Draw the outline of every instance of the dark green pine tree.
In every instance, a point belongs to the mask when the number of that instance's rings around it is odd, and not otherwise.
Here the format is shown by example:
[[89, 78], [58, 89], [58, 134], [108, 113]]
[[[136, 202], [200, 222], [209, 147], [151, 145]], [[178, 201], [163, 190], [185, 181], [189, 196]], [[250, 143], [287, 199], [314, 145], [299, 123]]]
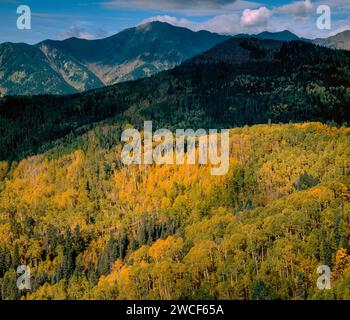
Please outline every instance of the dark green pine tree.
[[69, 279], [72, 274], [73, 274], [74, 270], [74, 253], [72, 245], [72, 240], [71, 231], [69, 227], [67, 227], [65, 235], [64, 257], [63, 269], [64, 279]]
[[327, 238], [326, 232], [324, 230], [322, 233], [323, 255], [323, 258], [324, 264], [330, 267], [332, 266], [332, 254], [330, 244]]
[[112, 264], [113, 262], [117, 260], [119, 253], [118, 243], [114, 237], [113, 234], [111, 234], [110, 239], [107, 246], [108, 250], [108, 254], [110, 263]]
[[11, 257], [9, 252], [7, 248], [6, 247], [2, 247], [1, 249], [0, 247], [0, 278], [2, 278], [11, 265]]
[[17, 268], [20, 264], [20, 257], [18, 244], [16, 243], [12, 257], [11, 262], [11, 268], [15, 270], [17, 269]]
[[100, 275], [106, 275], [110, 273], [111, 271], [112, 265], [115, 260], [117, 260], [119, 253], [118, 243], [115, 239], [112, 233], [109, 240], [107, 243], [102, 255], [101, 256], [99, 260], [98, 271]]
[[119, 257], [120, 259], [124, 259], [125, 258], [128, 245], [129, 242], [125, 230], [122, 230], [119, 236], [118, 243], [119, 253]]
[[79, 225], [77, 225], [74, 230], [73, 235], [73, 247], [75, 255], [76, 256], [80, 253], [84, 251], [85, 247], [84, 239], [83, 239], [81, 234]]
[[339, 248], [341, 240], [342, 239], [340, 227], [341, 223], [341, 217], [338, 213], [335, 217], [334, 230], [334, 236], [336, 247]]
[[255, 300], [271, 300], [275, 299], [273, 291], [267, 286], [263, 280], [260, 280], [253, 285], [252, 294], [252, 299]]

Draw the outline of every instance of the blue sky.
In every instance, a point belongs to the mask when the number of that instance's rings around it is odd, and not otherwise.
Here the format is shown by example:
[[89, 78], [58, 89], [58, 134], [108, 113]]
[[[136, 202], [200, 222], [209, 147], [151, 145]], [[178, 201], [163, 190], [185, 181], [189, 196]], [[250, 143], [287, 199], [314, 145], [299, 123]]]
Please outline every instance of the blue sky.
[[[134, 26], [144, 22], [158, 20], [189, 28], [193, 30], [205, 29], [214, 32], [229, 34], [246, 33], [257, 33], [265, 30], [278, 31], [286, 29], [308, 38], [325, 37], [350, 28], [350, 0], [265, 0], [257, 1], [227, 0], [70, 0], [0, 0], [0, 43], [8, 41], [15, 42], [37, 43], [45, 39], [62, 39], [74, 36], [89, 39], [102, 38], [116, 33], [126, 28]], [[317, 15], [316, 11], [318, 6], [325, 4], [332, 8], [332, 30], [319, 30], [316, 26]], [[23, 4], [30, 6], [32, 13], [32, 30], [17, 30], [16, 23], [18, 16], [16, 12], [18, 6]]]

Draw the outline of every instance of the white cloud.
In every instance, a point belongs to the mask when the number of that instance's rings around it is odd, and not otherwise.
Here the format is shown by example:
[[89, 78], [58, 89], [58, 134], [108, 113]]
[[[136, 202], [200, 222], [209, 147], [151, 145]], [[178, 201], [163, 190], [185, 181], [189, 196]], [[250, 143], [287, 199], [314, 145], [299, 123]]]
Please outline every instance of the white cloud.
[[101, 29], [97, 29], [93, 34], [87, 31], [82, 27], [74, 25], [69, 27], [66, 31], [60, 33], [60, 35], [59, 35], [61, 39], [65, 39], [74, 37], [77, 38], [89, 40], [92, 40], [100, 38], [104, 38], [108, 36], [108, 34], [105, 30]]
[[202, 7], [216, 8], [220, 8], [231, 4], [237, 1], [235, 0], [111, 0], [105, 2], [105, 6], [114, 7], [142, 8], [153, 9], [163, 9], [167, 10], [172, 9], [195, 8]]
[[198, 25], [185, 18], [177, 18], [172, 16], [166, 15], [159, 15], [157, 16], [151, 17], [144, 20], [139, 24], [141, 24], [157, 21], [168, 23], [175, 26], [182, 27], [194, 30], [196, 30], [198, 29]]
[[315, 8], [316, 7], [319, 5], [328, 5], [334, 9], [338, 10], [339, 9], [350, 9], [350, 1], [348, 0], [317, 0], [319, 1], [314, 1]]
[[219, 15], [203, 23], [201, 23], [200, 28], [203, 29], [222, 34], [228, 34], [232, 35], [235, 34], [240, 33], [243, 31], [240, 24], [240, 15], [235, 13], [230, 14], [220, 15]]
[[343, 26], [338, 28], [333, 31], [332, 30], [329, 34], [329, 36], [334, 36], [338, 34], [338, 33], [342, 33], [342, 32], [350, 30], [350, 24], [346, 24], [348, 25], [343, 25]]
[[[145, 20], [144, 22], [156, 20], [169, 23], [178, 26], [188, 28], [195, 31], [202, 30], [224, 34], [232, 34], [244, 33], [255, 34], [264, 31], [276, 32], [288, 29], [292, 32], [302, 37], [309, 38], [325, 37], [350, 28], [348, 20], [342, 20], [338, 16], [344, 14], [350, 5], [350, 0], [324, 0], [312, 1], [310, 0], [296, 1], [277, 7], [268, 8], [261, 4], [238, 0], [234, 4], [235, 8], [231, 10], [226, 10], [224, 14], [220, 13], [200, 22], [190, 18], [175, 17], [168, 15], [161, 15]], [[331, 6], [333, 15], [337, 17], [332, 19], [333, 30], [319, 30], [316, 25], [317, 18], [316, 9], [318, 5], [327, 3]]]
[[166, 22], [175, 26], [187, 28], [196, 31], [205, 30], [216, 33], [233, 35], [234, 34], [241, 33], [243, 29], [240, 24], [240, 15], [236, 13], [232, 13], [234, 14], [219, 15], [205, 21], [201, 22], [195, 22], [185, 18], [178, 18], [171, 16], [166, 15], [162, 16], [157, 16], [149, 18], [141, 22], [141, 24], [154, 21]]
[[303, 1], [296, 1], [290, 4], [284, 5], [275, 9], [275, 12], [280, 13], [287, 14], [285, 15], [290, 15], [301, 18], [305, 18], [310, 16], [312, 14], [313, 10], [313, 4], [312, 6], [311, 0], [307, 0]]
[[244, 10], [241, 19], [241, 23], [243, 27], [259, 27], [266, 26], [272, 13], [270, 10], [265, 7], [261, 7], [261, 8], [255, 10], [247, 9]]
[[91, 40], [95, 38], [93, 35], [87, 32], [83, 29], [79, 27], [75, 26], [70, 26], [68, 29], [60, 34], [61, 38], [65, 39], [74, 37], [89, 40]]
[[175, 13], [181, 14], [187, 16], [210, 16], [230, 13], [234, 11], [241, 10], [248, 8], [255, 8], [260, 5], [255, 0], [251, 1], [247, 0], [107, 0], [101, 4], [107, 9], [119, 9], [123, 8], [137, 10], [152, 10], [157, 12]]

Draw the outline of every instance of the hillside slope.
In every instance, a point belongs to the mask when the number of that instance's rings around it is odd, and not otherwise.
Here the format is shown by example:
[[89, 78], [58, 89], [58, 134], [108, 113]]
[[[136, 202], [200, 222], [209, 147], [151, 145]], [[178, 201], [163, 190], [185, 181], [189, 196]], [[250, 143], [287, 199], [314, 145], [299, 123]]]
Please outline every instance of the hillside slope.
[[350, 121], [350, 97], [349, 54], [345, 51], [336, 51], [303, 42], [281, 42], [269, 40], [247, 39], [233, 39], [225, 42], [172, 70], [166, 71], [149, 78], [117, 85], [81, 94], [63, 97], [6, 98], [0, 101], [0, 154], [3, 160], [14, 159], [36, 153], [49, 147], [52, 141], [79, 130], [86, 130], [86, 126], [110, 117], [115, 119], [141, 127], [144, 120], [153, 120], [154, 127], [191, 128], [228, 128], [238, 126], [271, 122], [310, 121], [334, 121], [340, 124]]
[[19, 95], [44, 93], [61, 94], [65, 92], [70, 93], [75, 92], [74, 88], [68, 85], [60, 75], [51, 68], [49, 62], [43, 53], [35, 47], [24, 44], [17, 44], [5, 43], [0, 45], [0, 96], [7, 95]]
[[318, 45], [325, 46], [334, 49], [350, 50], [350, 29], [346, 31], [342, 32], [335, 35], [327, 38], [322, 39], [324, 38], [315, 39], [313, 42]]
[[[259, 126], [231, 130], [231, 163], [229, 175], [214, 177], [207, 166], [121, 166], [118, 149], [120, 127], [113, 125], [100, 125], [83, 135], [61, 141], [48, 152], [14, 163], [0, 162], [0, 282], [2, 299], [20, 299], [15, 285], [17, 277], [14, 267], [21, 263], [31, 266], [32, 290], [21, 294], [29, 299], [296, 299], [345, 299], [349, 297], [347, 284], [350, 277], [349, 234], [350, 226], [350, 130], [346, 128], [337, 129], [316, 123], [307, 124]], [[320, 291], [316, 288], [317, 267], [325, 264], [332, 266], [332, 290]]]
[[203, 52], [217, 44], [229, 38], [229, 37], [211, 33], [206, 31], [194, 32], [188, 29], [173, 26], [166, 23], [158, 22], [151, 22], [133, 28], [127, 29], [113, 36], [99, 40], [88, 40], [73, 38], [62, 41], [45, 41], [39, 45], [40, 48], [50, 50], [51, 47], [73, 57], [85, 65], [107, 85], [129, 80], [133, 80], [148, 76], [163, 70], [170, 69], [199, 53]]
[[175, 27], [165, 23], [154, 22], [128, 29], [108, 38], [99, 40], [87, 40], [72, 38], [61, 41], [46, 40], [34, 46], [23, 44], [14, 44], [10, 43], [0, 44], [0, 96], [9, 95], [64, 94], [85, 91], [124, 81], [137, 79], [149, 76], [163, 70], [171, 69], [185, 60], [199, 53], [203, 52], [230, 37], [211, 33], [206, 31], [194, 32], [184, 28]]

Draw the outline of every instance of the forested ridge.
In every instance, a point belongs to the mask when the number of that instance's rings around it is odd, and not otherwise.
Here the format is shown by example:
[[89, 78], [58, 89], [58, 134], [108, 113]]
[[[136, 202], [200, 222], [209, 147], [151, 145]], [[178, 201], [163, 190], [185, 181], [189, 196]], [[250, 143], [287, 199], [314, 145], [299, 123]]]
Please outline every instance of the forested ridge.
[[[120, 161], [115, 133], [118, 127], [111, 125], [100, 126], [76, 139], [74, 151], [62, 152], [59, 146], [43, 154], [27, 158], [13, 167], [7, 162], [1, 162], [0, 225], [0, 261], [1, 293], [3, 299], [25, 298], [30, 299], [240, 299], [280, 299], [349, 298], [350, 250], [350, 158], [349, 129], [332, 127], [316, 123], [297, 125], [264, 125], [231, 130], [231, 145], [230, 172], [227, 176], [212, 177], [207, 166], [123, 166]], [[32, 274], [32, 290], [20, 295], [16, 287], [17, 276], [14, 268], [20, 264], [30, 265]], [[326, 264], [332, 267], [332, 291], [319, 291], [316, 286], [317, 266]]]
[[3, 160], [20, 159], [28, 155], [33, 155], [50, 147], [55, 140], [82, 130], [91, 128], [91, 124], [110, 118], [121, 123], [130, 123], [137, 127], [142, 127], [144, 120], [152, 120], [155, 127], [186, 128], [229, 128], [240, 126], [271, 122], [334, 121], [339, 124], [350, 121], [350, 88], [349, 53], [345, 51], [333, 50], [298, 41], [285, 43], [277, 41], [252, 39], [233, 39], [227, 41], [172, 70], [161, 73], [149, 78], [92, 91], [86, 93], [61, 97], [52, 96], [20, 97], [6, 97], [0, 100], [0, 155]]
[[[0, 279], [1, 299], [332, 299], [350, 299], [350, 130], [346, 124], [349, 120], [349, 57], [346, 52], [327, 49], [300, 42], [283, 43], [271, 41], [236, 39], [223, 44], [173, 70], [161, 73], [150, 78], [76, 95], [61, 97], [44, 96], [27, 98], [6, 97], [0, 103], [0, 156]], [[182, 128], [233, 128], [230, 133], [230, 170], [226, 176], [211, 176], [208, 166], [175, 165], [124, 166], [120, 160], [120, 134], [123, 129], [142, 126], [144, 120], [154, 120], [155, 127]], [[32, 289], [28, 291], [17, 291], [15, 268], [22, 263], [31, 267]], [[317, 290], [317, 267], [325, 263], [332, 269], [332, 290]]]

